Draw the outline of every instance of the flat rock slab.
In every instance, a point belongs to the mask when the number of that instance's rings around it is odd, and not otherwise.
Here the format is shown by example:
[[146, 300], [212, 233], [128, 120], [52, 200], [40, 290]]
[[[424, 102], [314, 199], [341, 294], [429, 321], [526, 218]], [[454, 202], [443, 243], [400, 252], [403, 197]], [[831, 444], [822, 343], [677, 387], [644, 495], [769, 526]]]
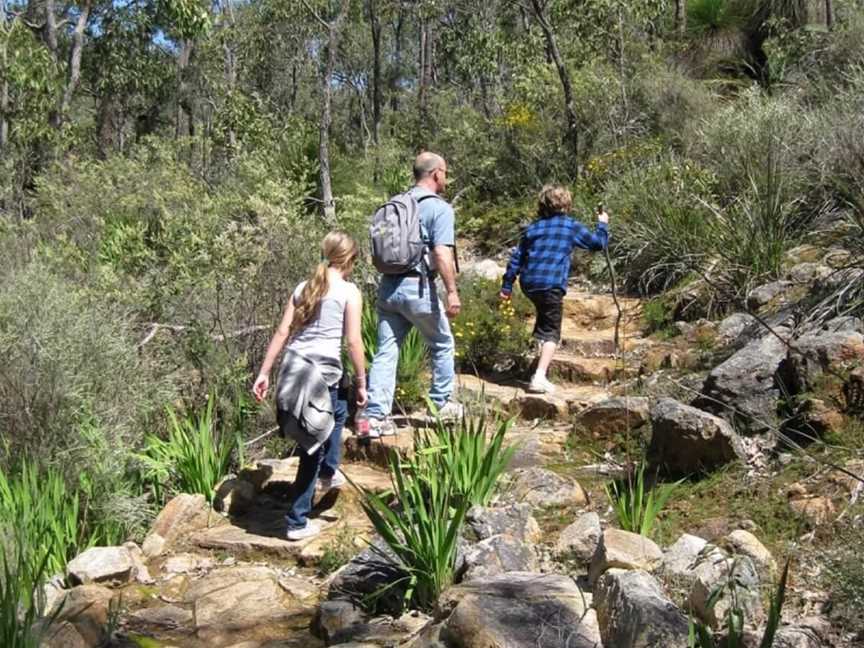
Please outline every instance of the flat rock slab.
[[615, 397], [595, 404], [580, 412], [575, 419], [578, 427], [596, 437], [606, 437], [620, 434], [639, 427], [649, 421], [650, 407], [649, 399], [644, 397]]
[[206, 595], [196, 601], [194, 607], [194, 620], [196, 629], [209, 628], [231, 629], [248, 627], [281, 620], [291, 615], [293, 606], [291, 598], [273, 580], [258, 580], [260, 581], [239, 582]]
[[440, 605], [443, 614], [450, 613], [441, 630], [441, 637], [445, 644], [469, 648], [577, 648], [595, 648], [599, 643], [599, 632], [590, 612], [590, 594], [583, 594], [572, 579], [562, 575], [525, 572], [513, 572], [502, 575], [475, 580], [450, 589], [442, 595]]
[[197, 533], [191, 537], [192, 544], [205, 549], [220, 549], [239, 556], [262, 554], [279, 557], [297, 557], [307, 545], [321, 538], [335, 523], [320, 519], [316, 521], [324, 527], [321, 535], [297, 541], [288, 541], [285, 537], [287, 530], [283, 516], [278, 514], [271, 517], [257, 517], [245, 518], [241, 526], [233, 524], [213, 528]]

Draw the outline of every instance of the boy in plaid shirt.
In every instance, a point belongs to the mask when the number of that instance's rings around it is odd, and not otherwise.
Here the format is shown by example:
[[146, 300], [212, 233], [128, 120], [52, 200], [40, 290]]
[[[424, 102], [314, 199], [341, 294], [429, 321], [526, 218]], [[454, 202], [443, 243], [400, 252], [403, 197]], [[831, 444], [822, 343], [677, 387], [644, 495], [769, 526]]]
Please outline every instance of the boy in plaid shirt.
[[537, 219], [524, 230], [518, 246], [514, 249], [503, 280], [500, 295], [501, 299], [510, 299], [515, 278], [520, 276], [520, 286], [538, 311], [532, 336], [540, 343], [540, 354], [536, 371], [528, 389], [535, 393], [553, 393], [556, 387], [545, 376], [561, 337], [562, 301], [566, 291], [571, 255], [574, 248], [596, 251], [604, 249], [608, 242], [608, 215], [604, 211], [599, 214], [596, 228], [593, 232], [567, 214], [572, 209], [572, 195], [566, 188], [558, 185], [545, 185], [539, 194]]

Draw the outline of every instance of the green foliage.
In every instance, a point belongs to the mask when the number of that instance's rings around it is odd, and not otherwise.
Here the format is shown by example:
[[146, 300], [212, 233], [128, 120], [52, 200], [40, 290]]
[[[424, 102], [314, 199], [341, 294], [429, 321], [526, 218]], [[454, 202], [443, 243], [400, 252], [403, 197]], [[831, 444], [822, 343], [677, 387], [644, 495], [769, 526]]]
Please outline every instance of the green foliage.
[[227, 429], [218, 427], [214, 410], [215, 396], [210, 394], [205, 410], [180, 417], [172, 408], [168, 408], [169, 429], [167, 440], [154, 435], [146, 437], [144, 451], [139, 457], [145, 466], [144, 480], [151, 485], [157, 501], [164, 501], [166, 493], [184, 493], [202, 494], [212, 503], [217, 484], [229, 471], [234, 453], [242, 448], [242, 443], [238, 435]]
[[648, 331], [652, 333], [657, 332], [670, 335], [674, 333], [673, 324], [673, 313], [670, 307], [663, 298], [655, 298], [647, 301], [643, 304], [642, 311], [642, 316]]
[[15, 534], [22, 544], [18, 549], [22, 554], [13, 558], [26, 561], [27, 567], [35, 572], [39, 567], [52, 573], [62, 572], [66, 564], [83, 545], [83, 529], [80, 523], [79, 498], [76, 492], [67, 492], [63, 477], [58, 471], [50, 468], [41, 471], [36, 465], [24, 460], [16, 471], [8, 473], [0, 469], [0, 529]]
[[451, 325], [456, 342], [456, 358], [462, 368], [471, 372], [526, 370], [533, 345], [529, 329], [525, 325], [533, 312], [533, 307], [520, 290], [514, 290], [510, 302], [499, 300], [500, 283], [476, 277], [461, 280], [459, 287], [462, 309]]
[[475, 241], [480, 252], [487, 253], [494, 253], [513, 246], [518, 242], [521, 232], [521, 228], [531, 217], [535, 207], [526, 201], [515, 201], [511, 204], [497, 205], [493, 203], [481, 202], [476, 203], [467, 208], [460, 213], [460, 232]]
[[443, 473], [451, 475], [455, 480], [455, 492], [461, 500], [466, 499], [470, 505], [487, 506], [495, 493], [499, 479], [511, 461], [516, 451], [516, 446], [504, 446], [504, 439], [513, 422], [512, 419], [493, 423], [491, 436], [485, 414], [477, 417], [464, 417], [455, 423], [447, 423], [437, 418], [431, 429], [422, 429], [415, 432], [415, 448], [416, 460], [411, 464], [419, 480], [434, 479], [435, 475]]
[[687, 5], [687, 15], [688, 27], [694, 34], [699, 35], [709, 32], [716, 32], [727, 30], [744, 28], [752, 15], [751, 3], [746, 0], [688, 0]]
[[393, 487], [392, 495], [399, 507], [397, 511], [391, 508], [386, 497], [364, 490], [361, 506], [376, 530], [396, 556], [407, 573], [407, 586], [404, 603], [425, 610], [432, 610], [440, 594], [453, 581], [457, 546], [460, 532], [469, 504], [467, 499], [459, 497], [456, 476], [444, 470], [445, 462], [434, 464], [436, 472], [428, 471], [423, 475], [424, 479], [417, 478], [412, 467], [403, 463], [395, 452], [391, 457], [390, 470]]
[[634, 474], [630, 472], [625, 480], [612, 482], [605, 489], [620, 527], [624, 530], [634, 532], [646, 537], [651, 537], [656, 519], [683, 480], [668, 484], [650, 485], [645, 480], [646, 461], [639, 462]]
[[[691, 618], [690, 624], [689, 643], [690, 648], [742, 648], [750, 643], [745, 642], [744, 624], [745, 620], [743, 608], [738, 601], [738, 587], [731, 575], [729, 580], [714, 590], [709, 598], [708, 605], [713, 606], [724, 591], [728, 591], [730, 602], [724, 625], [724, 637], [716, 638], [711, 628]], [[776, 590], [772, 595], [765, 626], [758, 648], [771, 648], [782, 618], [782, 610], [785, 600], [787, 582], [790, 564], [787, 559]], [[729, 574], [735, 574], [734, 564]]]
[[317, 564], [317, 568], [320, 575], [325, 576], [334, 572], [347, 563], [354, 557], [357, 552], [354, 542], [355, 538], [355, 533], [348, 525], [344, 525], [339, 530], [323, 547], [321, 557]]
[[46, 618], [39, 620], [43, 613], [44, 603], [41, 586], [45, 579], [48, 559], [47, 553], [34, 559], [33, 548], [13, 529], [0, 529], [0, 535], [3, 539], [3, 549], [0, 553], [0, 644], [6, 648], [37, 648], [42, 644], [42, 640], [62, 607], [58, 608]]

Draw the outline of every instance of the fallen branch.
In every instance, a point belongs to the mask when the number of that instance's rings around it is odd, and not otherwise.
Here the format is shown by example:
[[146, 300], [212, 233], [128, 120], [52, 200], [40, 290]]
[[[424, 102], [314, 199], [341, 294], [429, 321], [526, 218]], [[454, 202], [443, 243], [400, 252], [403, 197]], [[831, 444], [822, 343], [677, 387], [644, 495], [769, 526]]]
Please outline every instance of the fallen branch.
[[[191, 327], [184, 325], [157, 323], [150, 323], [148, 332], [142, 340], [138, 344], [136, 348], [140, 350], [142, 348], [152, 340], [159, 331], [166, 330], [175, 333], [181, 333], [190, 329]], [[223, 342], [227, 340], [245, 336], [269, 329], [269, 326], [259, 325], [254, 325], [224, 334], [212, 334], [208, 337], [215, 342]]]

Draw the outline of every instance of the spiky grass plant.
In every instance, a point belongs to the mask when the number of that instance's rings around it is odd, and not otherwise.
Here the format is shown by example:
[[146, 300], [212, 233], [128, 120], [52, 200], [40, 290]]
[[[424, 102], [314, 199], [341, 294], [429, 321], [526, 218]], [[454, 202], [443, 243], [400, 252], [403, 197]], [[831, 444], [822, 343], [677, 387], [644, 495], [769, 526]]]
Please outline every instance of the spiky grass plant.
[[7, 648], [38, 648], [57, 615], [62, 608], [62, 604], [43, 618], [45, 600], [41, 589], [51, 557], [49, 551], [44, 551], [41, 556], [34, 560], [33, 548], [28, 545], [29, 539], [25, 537], [16, 529], [6, 528], [5, 533], [0, 528], [0, 536], [4, 536], [3, 548], [0, 552], [0, 646]]
[[163, 439], [155, 435], [150, 435], [146, 438], [144, 451], [139, 457], [145, 466], [145, 481], [152, 485], [157, 501], [164, 501], [167, 490], [204, 495], [211, 504], [217, 484], [229, 471], [234, 451], [243, 445], [235, 432], [222, 433], [217, 429], [214, 411], [215, 397], [211, 394], [204, 411], [181, 416], [172, 408], [168, 408], [169, 429], [167, 439]]
[[415, 459], [412, 466], [422, 480], [428, 474], [436, 474], [441, 471], [453, 476], [457, 494], [471, 505], [487, 505], [494, 494], [499, 480], [511, 461], [516, 451], [516, 446], [504, 447], [504, 439], [513, 422], [513, 418], [493, 423], [494, 430], [490, 436], [486, 414], [478, 416], [460, 418], [459, 422], [447, 423], [437, 417], [431, 428], [415, 431]]
[[29, 569], [35, 570], [40, 562], [44, 562], [43, 568], [51, 573], [62, 571], [66, 563], [83, 543], [83, 531], [80, 520], [79, 497], [77, 492], [68, 492], [63, 476], [54, 468], [40, 470], [36, 465], [25, 460], [20, 463], [17, 471], [8, 473], [0, 469], [0, 527], [15, 532], [23, 557], [14, 556], [15, 561], [22, 559], [28, 562]]
[[[446, 471], [443, 463], [438, 463], [420, 479], [395, 453], [390, 462], [392, 497], [365, 491], [361, 505], [375, 529], [395, 555], [406, 573], [407, 584], [404, 603], [425, 610], [432, 609], [442, 591], [453, 582], [458, 537], [468, 508], [468, 500], [459, 495], [455, 476]], [[402, 580], [390, 587], [406, 584]]]
[[[729, 582], [723, 584], [713, 591], [708, 602], [709, 606], [713, 606], [725, 590], [729, 590], [731, 603], [726, 615], [723, 639], [717, 638], [711, 628], [691, 617], [689, 635], [689, 648], [745, 648], [744, 633], [744, 615], [742, 607], [738, 604], [737, 593], [737, 586], [730, 577]], [[765, 628], [758, 648], [771, 648], [781, 621], [789, 569], [789, 561], [787, 560], [776, 590], [772, 595]], [[734, 574], [734, 568], [729, 573]]]
[[639, 534], [645, 537], [651, 536], [658, 515], [683, 480], [667, 484], [651, 486], [646, 483], [645, 474], [647, 466], [643, 459], [634, 472], [629, 473], [625, 480], [615, 481], [605, 487], [606, 493], [611, 503], [619, 525], [621, 529]]

